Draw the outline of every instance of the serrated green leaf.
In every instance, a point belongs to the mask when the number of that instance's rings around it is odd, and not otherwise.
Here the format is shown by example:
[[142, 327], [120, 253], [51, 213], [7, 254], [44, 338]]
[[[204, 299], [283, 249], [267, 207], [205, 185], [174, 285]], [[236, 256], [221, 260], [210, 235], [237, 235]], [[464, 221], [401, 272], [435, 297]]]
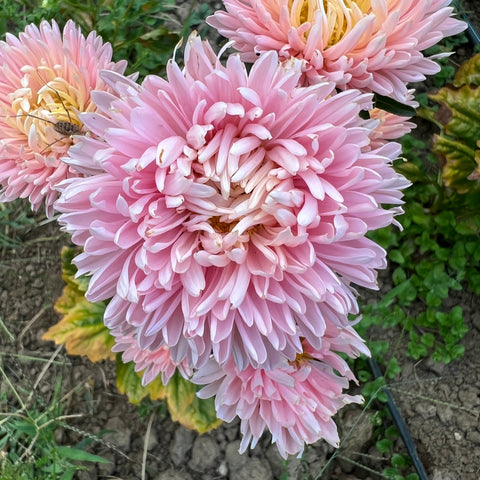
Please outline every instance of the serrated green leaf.
[[465, 347], [462, 345], [457, 344], [457, 345], [452, 346], [449, 350], [450, 356], [451, 354], [452, 359], [458, 359], [462, 357], [464, 355], [465, 351]]
[[462, 308], [458, 305], [452, 308], [450, 312], [450, 319], [454, 322], [462, 322], [463, 324], [463, 312]]
[[404, 479], [407, 480], [419, 480], [419, 476], [415, 473], [411, 474], [410, 474]]
[[409, 464], [408, 459], [408, 458], [403, 455], [395, 453], [392, 456], [391, 462], [393, 466], [399, 468], [407, 466]]
[[376, 445], [377, 449], [382, 453], [386, 453], [390, 452], [391, 446], [392, 448], [393, 442], [389, 439], [382, 439], [378, 441], [377, 440]]
[[397, 359], [394, 356], [388, 363], [385, 374], [391, 379], [395, 378], [401, 371], [401, 368], [398, 363]]
[[428, 347], [432, 347], [433, 346], [435, 342], [435, 338], [433, 334], [431, 333], [425, 333], [421, 336], [420, 340], [422, 343]]

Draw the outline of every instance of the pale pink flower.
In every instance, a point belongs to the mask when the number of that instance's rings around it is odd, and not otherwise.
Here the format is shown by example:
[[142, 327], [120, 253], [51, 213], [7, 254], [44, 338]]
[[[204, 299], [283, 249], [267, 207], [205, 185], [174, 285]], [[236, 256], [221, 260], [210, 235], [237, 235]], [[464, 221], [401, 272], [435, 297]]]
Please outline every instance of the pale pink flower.
[[339, 88], [357, 88], [363, 91], [372, 91], [404, 101], [407, 93], [406, 83], [424, 80], [426, 74], [436, 74], [440, 68], [432, 57], [427, 59], [421, 52], [439, 42], [442, 38], [456, 34], [466, 29], [466, 24], [452, 17], [451, 0], [224, 0], [226, 12], [219, 11], [207, 19], [208, 23], [229, 39], [235, 41], [235, 48], [242, 52], [242, 60], [254, 62], [257, 54], [271, 50], [277, 51], [281, 62], [294, 57], [306, 60], [306, 82], [315, 83], [325, 76], [336, 83]]
[[59, 194], [54, 189], [61, 180], [79, 174], [61, 160], [70, 146], [77, 141], [77, 136], [88, 133], [79, 118], [79, 112], [96, 111], [90, 96], [92, 90], [104, 90], [106, 86], [99, 76], [100, 69], [108, 69], [121, 73], [125, 70], [126, 62], [112, 63], [112, 48], [93, 32], [86, 39], [81, 33], [79, 28], [71, 21], [67, 22], [62, 34], [55, 22], [43, 21], [40, 26], [30, 25], [17, 37], [7, 33], [6, 41], [0, 43], [0, 168], [1, 202], [28, 197], [33, 209], [37, 210], [44, 199], [48, 217], [53, 214], [53, 203]]
[[[378, 148], [383, 145], [388, 141], [398, 139], [411, 132], [417, 125], [413, 122], [409, 121], [412, 117], [405, 117], [394, 114], [378, 108], [374, 108], [368, 111], [370, 118], [374, 123], [371, 124], [373, 132], [370, 136], [371, 141], [370, 146], [372, 148]], [[410, 89], [407, 93], [407, 96], [404, 101], [404, 104], [417, 109], [419, 104], [414, 99], [414, 90]]]
[[222, 366], [212, 359], [193, 376], [192, 381], [200, 385], [207, 385], [196, 394], [201, 398], [215, 397], [215, 405], [218, 418], [230, 423], [237, 415], [241, 420], [240, 429], [243, 436], [240, 447], [240, 453], [244, 452], [250, 443], [253, 449], [264, 431], [268, 429], [272, 435], [272, 443], [276, 443], [279, 452], [284, 459], [289, 455], [301, 453], [305, 445], [323, 439], [335, 447], [339, 447], [339, 437], [332, 416], [341, 408], [349, 403], [360, 403], [364, 400], [359, 395], [353, 396], [343, 393], [348, 386], [348, 380], [356, 380], [347, 364], [335, 351], [343, 351], [351, 356], [357, 356], [360, 352], [368, 354], [368, 350], [351, 326], [325, 332], [320, 349], [316, 350], [303, 341], [304, 352], [293, 361], [285, 361], [274, 370], [255, 369], [251, 366], [241, 372], [231, 359]]
[[209, 46], [192, 36], [186, 48], [184, 73], [173, 60], [167, 67], [168, 80], [149, 75], [141, 86], [120, 75], [109, 73], [102, 75], [117, 95], [97, 91], [92, 95], [101, 113], [81, 115], [86, 127], [99, 138], [83, 137], [69, 150], [70, 162], [104, 171], [91, 177], [67, 180], [56, 207], [61, 213], [60, 222], [84, 250], [75, 260], [79, 273], [92, 275], [86, 298], [95, 301], [111, 298], [105, 313], [105, 322], [115, 336], [133, 335], [140, 350], [154, 350], [166, 344], [175, 363], [185, 360], [192, 368], [206, 362], [212, 353], [220, 365], [232, 358], [240, 371], [251, 366], [270, 368], [303, 352], [301, 338], [319, 349], [326, 328], [347, 326], [347, 316], [359, 311], [351, 283], [376, 289], [376, 269], [385, 267], [385, 251], [364, 235], [369, 231], [391, 224], [400, 207], [385, 210], [380, 204], [399, 205], [406, 182], [389, 164], [401, 151], [395, 142], [375, 150], [369, 149], [371, 131], [357, 114], [372, 96], [351, 90], [335, 95], [334, 84], [326, 82], [303, 88], [296, 88], [301, 74], [301, 61], [280, 66], [275, 51], [261, 56], [249, 73], [237, 55], [231, 56], [223, 67]]
[[172, 359], [169, 348], [164, 345], [150, 349], [142, 350], [138, 348], [135, 329], [132, 328], [129, 334], [123, 333], [115, 337], [115, 343], [112, 349], [113, 352], [123, 352], [122, 357], [123, 363], [134, 362], [136, 372], [143, 372], [142, 379], [142, 384], [145, 385], [156, 379], [160, 374], [163, 385], [166, 385], [174, 374], [177, 369], [185, 379], [189, 379], [193, 374], [193, 370], [185, 361], [181, 362], [176, 362]]

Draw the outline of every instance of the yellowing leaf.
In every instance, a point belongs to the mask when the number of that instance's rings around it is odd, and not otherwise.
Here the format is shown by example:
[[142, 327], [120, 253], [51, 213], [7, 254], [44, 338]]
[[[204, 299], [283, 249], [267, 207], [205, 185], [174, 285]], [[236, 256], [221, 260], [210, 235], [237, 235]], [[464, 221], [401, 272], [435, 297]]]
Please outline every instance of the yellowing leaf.
[[53, 326], [44, 334], [43, 339], [53, 341], [57, 344], [65, 344], [67, 352], [72, 355], [86, 355], [93, 363], [105, 359], [115, 359], [115, 354], [110, 351], [115, 341], [102, 321], [107, 302], [94, 303], [87, 301], [84, 295], [88, 286], [88, 277], [75, 278], [77, 269], [71, 262], [73, 256], [77, 253], [76, 249], [64, 248], [62, 252], [62, 277], [67, 284], [55, 305], [55, 310], [64, 315], [58, 324]]
[[[434, 138], [433, 150], [441, 160], [443, 164], [443, 180], [446, 186], [455, 189], [461, 194], [480, 189], [480, 151], [478, 144], [480, 137], [480, 78], [480, 53], [463, 64], [457, 72], [454, 82], [454, 86], [448, 86], [439, 90], [437, 94], [430, 95], [431, 99], [440, 103], [440, 107], [431, 120], [440, 127], [442, 133]], [[431, 113], [425, 117], [431, 117]]]
[[213, 398], [205, 399], [201, 399], [196, 396], [199, 387], [184, 379], [177, 371], [166, 386], [167, 394], [167, 403], [172, 419], [180, 423], [187, 428], [198, 431], [200, 433], [204, 433], [219, 426], [223, 422], [216, 417]]
[[159, 375], [155, 380], [149, 383], [146, 387], [150, 396], [151, 400], [162, 400], [166, 398], [166, 388], [163, 384], [161, 380], [161, 375]]
[[160, 375], [153, 381], [146, 386], [143, 386], [141, 382], [141, 377], [143, 372], [135, 372], [135, 366], [134, 362], [123, 363], [120, 354], [117, 357], [116, 371], [117, 379], [117, 387], [120, 393], [127, 395], [130, 402], [134, 404], [139, 404], [148, 394], [152, 400], [161, 400], [165, 398], [166, 392], [166, 388], [162, 383]]
[[73, 308], [70, 309], [58, 323], [50, 328], [42, 337], [45, 340], [52, 340], [57, 344], [64, 344], [69, 355], [83, 355], [88, 357], [93, 363], [104, 359], [114, 360], [115, 354], [110, 350], [114, 344], [114, 340], [109, 331], [103, 324], [103, 315], [106, 305], [104, 302], [98, 303], [92, 303], [81, 297]]
[[454, 79], [453, 83], [455, 87], [459, 87], [471, 84], [476, 85], [480, 85], [480, 54], [478, 54], [473, 56], [470, 60], [464, 62], [458, 69]]
[[117, 385], [119, 392], [126, 395], [131, 403], [138, 404], [148, 395], [148, 391], [146, 387], [142, 386], [140, 377], [134, 369], [135, 366], [134, 362], [123, 363], [121, 360], [121, 355], [118, 355], [116, 367]]

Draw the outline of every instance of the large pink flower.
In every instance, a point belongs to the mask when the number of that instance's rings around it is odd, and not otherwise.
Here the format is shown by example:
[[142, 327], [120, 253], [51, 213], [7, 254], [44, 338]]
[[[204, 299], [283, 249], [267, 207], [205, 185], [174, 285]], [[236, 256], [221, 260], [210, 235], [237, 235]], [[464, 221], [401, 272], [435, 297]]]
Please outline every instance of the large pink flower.
[[53, 203], [58, 195], [54, 188], [63, 179], [79, 174], [61, 160], [78, 136], [88, 133], [79, 118], [79, 112], [95, 111], [96, 107], [89, 96], [92, 90], [104, 90], [106, 86], [99, 76], [100, 69], [109, 69], [123, 74], [127, 62], [112, 63], [112, 47], [105, 43], [93, 32], [86, 39], [72, 21], [67, 22], [62, 35], [56, 23], [43, 21], [40, 26], [30, 25], [17, 37], [7, 33], [6, 42], [0, 42], [0, 168], [1, 201], [8, 201], [28, 197], [34, 210], [38, 209], [44, 199], [48, 216], [53, 215]]
[[243, 436], [239, 452], [244, 452], [251, 442], [252, 449], [267, 428], [272, 434], [272, 442], [276, 444], [281, 455], [285, 458], [290, 454], [297, 454], [303, 450], [305, 444], [311, 444], [322, 439], [337, 447], [339, 443], [337, 429], [332, 417], [339, 409], [349, 403], [362, 403], [362, 397], [344, 394], [342, 390], [348, 387], [348, 380], [355, 380], [354, 376], [347, 364], [335, 351], [342, 351], [352, 356], [368, 352], [362, 341], [351, 327], [336, 329], [325, 332], [320, 350], [315, 350], [303, 341], [304, 353], [291, 362], [284, 361], [283, 364], [272, 370], [256, 369], [250, 367], [240, 372], [232, 360], [221, 366], [212, 359], [194, 375], [192, 381], [201, 385], [207, 385], [197, 393], [200, 398], [215, 397], [215, 405], [218, 418], [230, 423], [237, 415], [241, 421], [241, 432]]
[[422, 51], [439, 42], [442, 38], [457, 34], [466, 28], [465, 23], [452, 18], [451, 0], [224, 0], [226, 12], [219, 11], [207, 19], [208, 23], [219, 30], [221, 34], [235, 41], [235, 48], [242, 52], [242, 57], [245, 61], [254, 62], [257, 54], [270, 50], [277, 51], [282, 61], [293, 57], [305, 59], [307, 63], [305, 82], [314, 83], [325, 75], [341, 88], [356, 88], [366, 91], [372, 91], [404, 101], [407, 94], [406, 82], [423, 81], [424, 75], [437, 73], [440, 67], [433, 59], [424, 57]]
[[371, 130], [357, 114], [371, 96], [354, 90], [335, 94], [335, 84], [324, 82], [309, 87], [296, 88], [301, 74], [301, 61], [280, 66], [275, 51], [261, 56], [249, 73], [237, 55], [229, 57], [226, 67], [220, 64], [209, 46], [192, 36], [187, 46], [184, 73], [173, 60], [167, 67], [168, 80], [149, 75], [140, 86], [122, 76], [109, 73], [102, 75], [118, 95], [96, 92], [92, 96], [102, 114], [82, 114], [85, 126], [100, 138], [82, 137], [69, 151], [71, 162], [104, 172], [90, 177], [67, 180], [56, 207], [62, 213], [60, 220], [77, 244], [84, 246], [84, 252], [76, 258], [79, 274], [92, 274], [87, 296], [91, 302], [111, 298], [105, 313], [105, 322], [115, 336], [133, 335], [140, 350], [152, 352], [166, 344], [175, 362], [186, 360], [191, 367], [205, 363], [212, 354], [221, 365], [232, 358], [240, 371], [250, 366], [270, 368], [303, 352], [301, 339], [320, 349], [322, 335], [332, 325], [342, 328], [348, 324], [347, 315], [357, 312], [356, 298], [350, 282], [376, 289], [376, 269], [385, 267], [385, 251], [365, 236], [367, 232], [390, 224], [401, 208], [384, 209], [380, 204], [400, 205], [403, 188], [409, 183], [394, 172], [389, 162], [400, 154], [400, 147], [393, 142], [373, 151], [369, 146]]

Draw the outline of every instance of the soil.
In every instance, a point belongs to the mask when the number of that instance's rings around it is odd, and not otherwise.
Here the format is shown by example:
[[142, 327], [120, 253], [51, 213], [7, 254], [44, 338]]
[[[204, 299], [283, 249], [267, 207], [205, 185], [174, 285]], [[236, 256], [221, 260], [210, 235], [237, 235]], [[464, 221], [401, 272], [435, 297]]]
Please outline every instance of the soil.
[[[92, 440], [89, 450], [108, 459], [111, 463], [94, 465], [76, 474], [76, 480], [100, 479], [199, 480], [227, 479], [231, 480], [308, 479], [336, 480], [379, 479], [381, 471], [391, 465], [389, 459], [379, 455], [372, 440], [376, 411], [352, 405], [344, 408], [336, 418], [343, 441], [337, 452], [323, 441], [308, 447], [302, 458], [291, 458], [285, 463], [279, 456], [268, 435], [252, 450], [242, 456], [237, 453], [240, 437], [236, 421], [201, 436], [173, 422], [165, 409], [133, 406], [116, 389], [113, 363], [104, 361], [93, 365], [85, 358], [67, 356], [64, 349], [41, 339], [46, 330], [60, 318], [52, 308], [64, 285], [61, 276], [60, 249], [69, 242], [54, 222], [36, 226], [22, 238], [23, 248], [0, 250], [0, 318], [14, 338], [0, 328], [0, 364], [13, 383], [28, 392], [35, 391], [35, 398], [50, 406], [57, 380], [61, 379], [63, 415], [72, 415], [57, 432], [57, 443], [71, 446], [86, 438]], [[404, 354], [407, 340], [396, 330], [376, 332], [373, 337], [391, 340], [392, 353], [401, 361], [402, 373], [389, 387], [408, 426], [430, 480], [479, 480], [480, 473], [480, 298], [462, 290], [449, 299], [451, 306], [461, 305], [470, 331], [461, 342], [465, 347], [465, 356], [444, 366], [427, 359], [416, 362]], [[471, 20], [480, 32], [480, 7], [473, 0], [464, 4]], [[382, 275], [380, 296], [391, 288], [388, 271]], [[451, 61], [458, 63], [471, 52], [464, 47]], [[405, 453], [403, 442], [397, 439], [393, 450], [398, 453]]]

